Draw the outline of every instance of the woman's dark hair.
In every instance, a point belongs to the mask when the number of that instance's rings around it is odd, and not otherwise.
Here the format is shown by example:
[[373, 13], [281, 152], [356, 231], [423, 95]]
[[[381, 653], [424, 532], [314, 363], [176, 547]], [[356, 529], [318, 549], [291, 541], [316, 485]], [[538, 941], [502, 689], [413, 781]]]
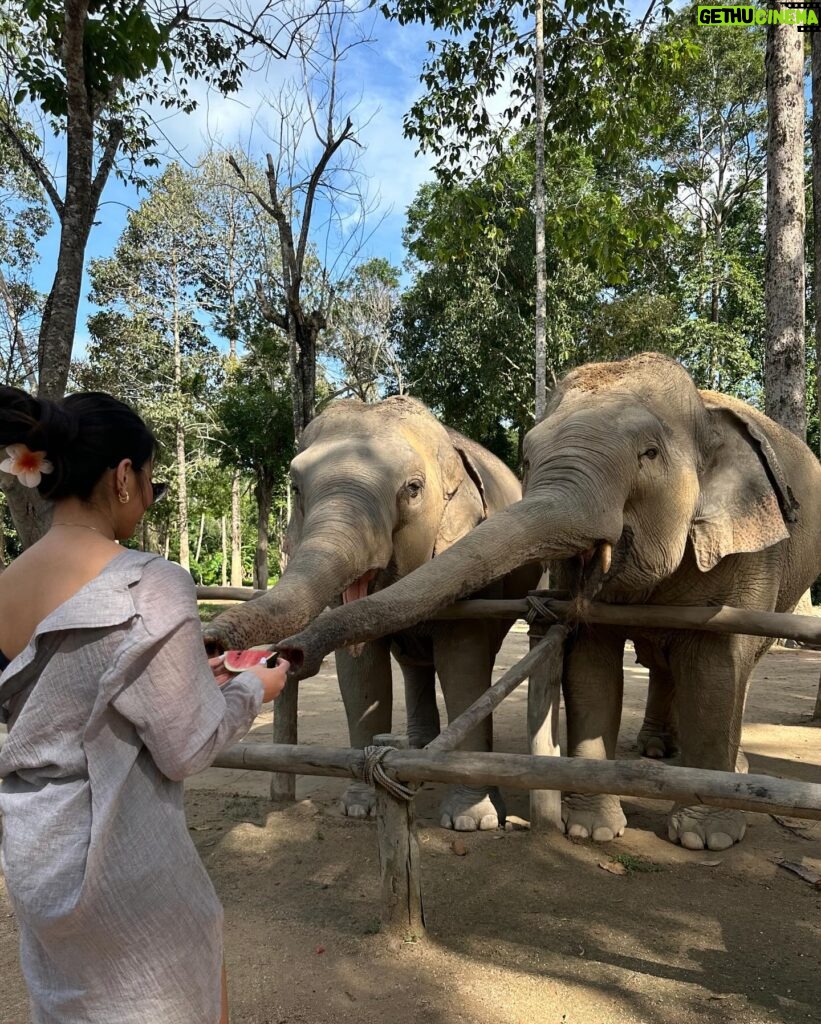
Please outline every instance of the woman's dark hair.
[[37, 489], [44, 498], [55, 500], [71, 497], [87, 500], [106, 470], [116, 467], [123, 459], [130, 459], [135, 470], [139, 471], [154, 454], [157, 440], [137, 413], [124, 403], [103, 392], [87, 392], [72, 394], [58, 402], [36, 398], [16, 388], [0, 386], [0, 447], [15, 444], [22, 444], [32, 451], [44, 451], [55, 471], [43, 476]]

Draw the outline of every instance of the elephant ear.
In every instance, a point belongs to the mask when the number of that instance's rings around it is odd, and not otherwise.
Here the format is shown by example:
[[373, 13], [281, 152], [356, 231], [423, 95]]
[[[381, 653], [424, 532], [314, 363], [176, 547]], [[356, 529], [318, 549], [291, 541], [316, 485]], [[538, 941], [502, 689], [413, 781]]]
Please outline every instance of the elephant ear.
[[433, 551], [434, 558], [464, 536], [474, 527], [487, 518], [487, 505], [483, 481], [476, 465], [465, 448], [453, 438], [439, 450], [439, 460], [442, 472], [445, 505]]
[[702, 474], [699, 503], [690, 532], [699, 570], [707, 572], [728, 555], [762, 550], [788, 538], [787, 523], [796, 521], [798, 504], [789, 487], [769, 439], [754, 415], [745, 411], [741, 403], [725, 404], [714, 398], [703, 395], [717, 440], [709, 463]]

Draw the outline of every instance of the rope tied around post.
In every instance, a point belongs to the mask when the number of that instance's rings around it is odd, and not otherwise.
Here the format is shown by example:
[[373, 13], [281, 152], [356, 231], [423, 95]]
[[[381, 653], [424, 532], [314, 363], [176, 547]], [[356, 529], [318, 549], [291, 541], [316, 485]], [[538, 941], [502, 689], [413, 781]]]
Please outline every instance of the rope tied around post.
[[[361, 774], [362, 778], [368, 785], [375, 786], [380, 785], [399, 800], [412, 801], [415, 795], [415, 790], [401, 783], [387, 774], [381, 762], [388, 753], [396, 751], [398, 748], [391, 746], [368, 746], [364, 748], [365, 758]], [[359, 772], [353, 767], [351, 772], [355, 777], [359, 777]]]
[[532, 626], [538, 620], [545, 620], [548, 622], [555, 623], [560, 621], [559, 616], [549, 608], [546, 602], [536, 594], [528, 594], [526, 598], [528, 606], [528, 610], [525, 617], [528, 625]]

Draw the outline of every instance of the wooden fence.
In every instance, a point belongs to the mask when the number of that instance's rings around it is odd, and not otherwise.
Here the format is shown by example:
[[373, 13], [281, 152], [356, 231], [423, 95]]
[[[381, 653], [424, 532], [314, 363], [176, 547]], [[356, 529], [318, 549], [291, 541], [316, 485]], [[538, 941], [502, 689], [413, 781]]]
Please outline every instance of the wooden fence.
[[[579, 606], [546, 591], [522, 601], [465, 601], [441, 612], [439, 618], [492, 617], [514, 619], [526, 614], [531, 619], [531, 650], [423, 750], [407, 750], [403, 736], [377, 736], [367, 751], [302, 745], [238, 744], [220, 754], [213, 764], [222, 767], [370, 780], [384, 771], [389, 788], [377, 783], [377, 819], [382, 889], [382, 927], [392, 937], [419, 936], [425, 927], [412, 793], [414, 785], [424, 781], [506, 786], [531, 791], [531, 830], [561, 827], [561, 791], [666, 799], [691, 805], [699, 803], [821, 820], [821, 785], [769, 777], [668, 766], [651, 761], [603, 761], [559, 757], [558, 720], [564, 641], [571, 627], [558, 620], [580, 613]], [[821, 618], [723, 608], [620, 606], [589, 603], [581, 608], [584, 623], [668, 629], [673, 628], [791, 638], [821, 645]], [[528, 729], [531, 754], [459, 752], [454, 748], [528, 677]]]

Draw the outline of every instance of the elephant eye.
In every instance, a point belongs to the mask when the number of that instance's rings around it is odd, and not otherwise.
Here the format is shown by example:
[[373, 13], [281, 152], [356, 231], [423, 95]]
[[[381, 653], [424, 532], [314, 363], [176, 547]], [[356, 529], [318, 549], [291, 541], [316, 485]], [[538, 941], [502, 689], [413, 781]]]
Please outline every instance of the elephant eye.
[[646, 458], [650, 460], [654, 460], [658, 456], [659, 452], [656, 447], [650, 447], [644, 451], [640, 457], [642, 458]]
[[412, 480], [407, 483], [405, 488], [407, 493], [411, 498], [415, 498], [419, 496], [423, 489], [423, 482], [418, 480]]

